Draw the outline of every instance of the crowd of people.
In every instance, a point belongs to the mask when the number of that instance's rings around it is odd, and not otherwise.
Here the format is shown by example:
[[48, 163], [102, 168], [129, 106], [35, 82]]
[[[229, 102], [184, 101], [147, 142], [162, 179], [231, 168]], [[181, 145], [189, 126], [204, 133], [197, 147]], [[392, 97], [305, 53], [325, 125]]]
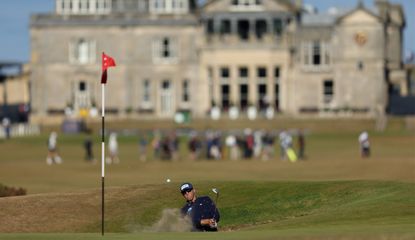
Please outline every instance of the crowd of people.
[[[306, 141], [305, 139], [306, 131], [299, 129], [291, 130], [283, 129], [279, 131], [253, 130], [248, 128], [241, 130], [224, 131], [214, 130], [201, 131], [191, 130], [181, 131], [169, 130], [165, 131], [157, 130], [138, 133], [138, 147], [139, 159], [144, 162], [150, 159], [157, 159], [171, 161], [175, 161], [186, 157], [192, 160], [204, 159], [213, 160], [228, 159], [232, 160], [247, 159], [258, 159], [266, 161], [276, 158], [276, 147], [278, 142], [279, 150], [279, 159], [293, 162], [306, 159], [305, 148]], [[107, 145], [108, 155], [106, 159], [106, 164], [116, 164], [120, 162], [118, 146], [117, 133], [110, 132]], [[57, 132], [52, 132], [49, 137], [48, 142], [48, 154], [46, 160], [48, 165], [63, 163], [61, 158], [58, 153], [57, 138]], [[358, 136], [361, 157], [366, 158], [370, 156], [369, 134], [365, 131]], [[84, 142], [85, 160], [91, 162], [95, 163], [91, 133], [88, 133]]]
[[166, 131], [155, 131], [151, 134], [141, 134], [139, 141], [139, 145], [140, 159], [145, 161], [149, 152], [152, 152], [153, 159], [170, 160], [177, 160], [179, 155], [181, 145], [184, 144], [187, 149], [187, 155], [191, 160], [204, 159], [212, 160], [227, 159], [235, 160], [242, 159], [260, 159], [266, 161], [274, 158], [275, 152], [275, 141], [279, 134], [279, 143], [283, 152], [280, 159], [285, 160], [286, 153], [287, 149], [293, 150], [293, 135], [298, 136], [298, 153], [299, 159], [304, 159], [305, 140], [303, 131], [295, 130], [289, 131], [285, 130], [278, 132], [276, 131], [252, 130], [248, 128], [243, 130], [223, 131], [214, 130], [200, 131], [190, 130], [186, 132]]

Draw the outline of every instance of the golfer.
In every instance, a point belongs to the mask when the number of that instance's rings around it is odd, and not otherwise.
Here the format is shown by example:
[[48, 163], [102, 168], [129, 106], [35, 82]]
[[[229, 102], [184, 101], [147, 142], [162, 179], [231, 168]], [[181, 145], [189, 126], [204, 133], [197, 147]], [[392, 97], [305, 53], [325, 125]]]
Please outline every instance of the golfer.
[[211, 198], [207, 196], [197, 197], [196, 192], [191, 183], [183, 183], [180, 187], [180, 191], [183, 196], [187, 202], [181, 210], [182, 215], [190, 218], [192, 223], [192, 231], [217, 231], [217, 224], [220, 220], [220, 216], [219, 212]]

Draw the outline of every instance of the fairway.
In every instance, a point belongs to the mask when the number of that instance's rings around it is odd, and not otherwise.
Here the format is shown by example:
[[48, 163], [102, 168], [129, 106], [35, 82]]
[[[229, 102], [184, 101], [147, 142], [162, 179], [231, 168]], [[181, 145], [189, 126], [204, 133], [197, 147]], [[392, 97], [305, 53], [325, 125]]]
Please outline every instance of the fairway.
[[[222, 214], [221, 231], [214, 238], [225, 239], [325, 239], [413, 239], [415, 235], [415, 135], [394, 121], [386, 132], [370, 132], [373, 153], [370, 159], [360, 159], [357, 137], [360, 130], [371, 125], [366, 121], [362, 123], [343, 124], [345, 129], [326, 128], [313, 122], [297, 125], [308, 130], [306, 137], [306, 160], [294, 163], [279, 160], [279, 146], [275, 145], [275, 157], [267, 162], [257, 159], [233, 161], [228, 159], [191, 161], [187, 153], [187, 141], [182, 140], [178, 161], [163, 161], [152, 158], [150, 149], [147, 162], [139, 161], [138, 136], [124, 135], [119, 136], [120, 164], [106, 165], [106, 205], [108, 213], [106, 217], [106, 238], [113, 239], [213, 239], [209, 234], [153, 232], [152, 226], [163, 218], [163, 210], [182, 207], [183, 200], [178, 190], [179, 184], [184, 181], [192, 181], [201, 195], [210, 194], [210, 189], [214, 187], [221, 189], [220, 209]], [[20, 138], [0, 142], [0, 183], [10, 186], [27, 188], [29, 196], [0, 198], [0, 223], [0, 239], [100, 239], [100, 163], [91, 164], [84, 161], [84, 152], [82, 146], [85, 136], [60, 134], [58, 138], [60, 154], [65, 162], [61, 165], [45, 165], [47, 132], [39, 136]], [[94, 151], [96, 159], [100, 159], [100, 137], [95, 135]], [[111, 128], [116, 129], [121, 127], [115, 123]]]

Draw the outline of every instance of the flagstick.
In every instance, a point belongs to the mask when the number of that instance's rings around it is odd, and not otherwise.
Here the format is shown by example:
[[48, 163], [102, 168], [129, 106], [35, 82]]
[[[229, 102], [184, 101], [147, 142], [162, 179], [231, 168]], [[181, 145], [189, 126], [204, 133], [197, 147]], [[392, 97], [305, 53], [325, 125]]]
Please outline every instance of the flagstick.
[[104, 235], [104, 189], [105, 169], [105, 84], [101, 84], [102, 88], [102, 112], [101, 110], [102, 118], [102, 138], [101, 151], [102, 159], [101, 163], [102, 171], [101, 177], [102, 175], [102, 235]]

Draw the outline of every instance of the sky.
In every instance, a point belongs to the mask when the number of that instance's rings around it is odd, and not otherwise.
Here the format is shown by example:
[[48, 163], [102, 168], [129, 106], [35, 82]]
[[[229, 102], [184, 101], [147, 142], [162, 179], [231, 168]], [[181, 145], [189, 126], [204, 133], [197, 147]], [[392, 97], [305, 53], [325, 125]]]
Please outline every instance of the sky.
[[[31, 15], [37, 13], [54, 12], [55, 0], [0, 0], [0, 61], [8, 61], [29, 62], [30, 50], [29, 21]], [[406, 55], [411, 52], [415, 52], [415, 0], [389, 0], [390, 2], [402, 4], [406, 18], [406, 27], [404, 31], [404, 54]], [[310, 4], [316, 7], [321, 12], [325, 12], [329, 8], [335, 6], [341, 8], [351, 9], [357, 5], [358, 0], [349, 0], [345, 1], [333, 0], [303, 0], [304, 4]], [[373, 8], [373, 2], [376, 0], [363, 0], [364, 5], [370, 9]]]

